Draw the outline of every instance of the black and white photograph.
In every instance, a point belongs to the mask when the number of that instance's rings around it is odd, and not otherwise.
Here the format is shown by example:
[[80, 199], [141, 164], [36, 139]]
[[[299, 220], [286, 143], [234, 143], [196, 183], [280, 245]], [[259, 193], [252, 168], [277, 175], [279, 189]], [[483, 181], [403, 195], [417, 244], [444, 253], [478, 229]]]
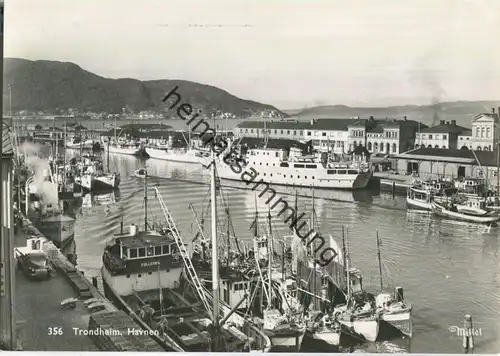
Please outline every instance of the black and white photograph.
[[500, 71], [500, 2], [496, 0], [147, 0], [1, 0], [2, 90], [0, 217], [0, 349], [12, 351], [121, 352], [342, 353], [495, 354], [500, 352]]

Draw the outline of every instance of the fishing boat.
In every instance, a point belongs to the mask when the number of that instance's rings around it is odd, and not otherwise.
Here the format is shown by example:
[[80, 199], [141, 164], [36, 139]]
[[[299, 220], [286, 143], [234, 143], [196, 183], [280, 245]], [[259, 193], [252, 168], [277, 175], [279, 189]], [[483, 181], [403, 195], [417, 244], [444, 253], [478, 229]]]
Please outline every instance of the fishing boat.
[[435, 215], [455, 220], [476, 223], [480, 223], [491, 224], [495, 223], [500, 219], [500, 215], [496, 212], [487, 212], [482, 215], [468, 214], [463, 212], [459, 212], [455, 204], [453, 203], [447, 203], [439, 204], [433, 201], [432, 204], [432, 211]]
[[25, 191], [25, 202], [26, 216], [32, 220], [37, 228], [59, 248], [64, 248], [65, 245], [74, 238], [74, 233], [75, 219], [65, 212], [65, 206], [63, 201], [59, 199], [57, 184], [49, 168], [43, 171], [42, 176], [34, 175], [27, 180]]
[[313, 323], [313, 324], [309, 329], [309, 334], [313, 341], [325, 344], [325, 346], [333, 347], [335, 349], [340, 345], [341, 339], [341, 324], [329, 314], [322, 314], [319, 321]]
[[103, 144], [105, 152], [108, 153], [128, 155], [140, 156], [145, 152], [143, 144], [139, 142], [132, 140], [127, 141], [123, 139], [118, 139], [117, 141], [109, 142]]
[[90, 139], [86, 140], [83, 140], [79, 138], [75, 138], [69, 141], [66, 141], [65, 146], [66, 148], [73, 149], [92, 149], [94, 146], [94, 141]]
[[84, 155], [79, 165], [80, 174], [75, 179], [75, 183], [79, 185], [84, 192], [95, 192], [112, 190], [118, 188], [121, 180], [119, 173], [111, 173], [109, 170], [109, 158], [108, 161], [108, 170], [105, 172], [103, 163], [95, 155]]
[[153, 159], [184, 163], [199, 164], [209, 156], [209, 153], [206, 151], [194, 148], [170, 148], [158, 146], [145, 146], [145, 152]]
[[[166, 220], [164, 225], [152, 224], [148, 221], [147, 171], [144, 183], [144, 228], [141, 232], [136, 225], [131, 225], [130, 232], [118, 234], [111, 245], [107, 246], [103, 255], [102, 277], [106, 296], [135, 319], [139, 325], [168, 350], [183, 351], [243, 351], [247, 350], [268, 351], [270, 347], [270, 340], [263, 333], [220, 300], [219, 280], [212, 284], [213, 290], [212, 294], [204, 287], [192, 262], [191, 258], [172, 217], [157, 187], [153, 188]], [[216, 232], [213, 233], [212, 257], [218, 262]], [[219, 276], [218, 263], [214, 263], [212, 274], [216, 280]], [[191, 291], [197, 298], [189, 299]], [[212, 188], [214, 196], [216, 190]]]
[[335, 308], [334, 313], [335, 319], [347, 329], [350, 334], [358, 338], [366, 340], [374, 343], [377, 339], [379, 331], [380, 319], [375, 307], [375, 297], [371, 294], [364, 291], [353, 293], [348, 296], [348, 302]]
[[432, 200], [441, 201], [447, 197], [457, 193], [457, 189], [453, 187], [452, 183], [441, 181], [428, 181], [424, 182], [418, 181], [408, 188], [406, 200], [407, 207], [411, 209], [430, 211], [432, 210], [431, 204]]
[[146, 178], [146, 176], [147, 172], [145, 168], [140, 168], [142, 169], [138, 169], [134, 171], [134, 176], [138, 178]]
[[387, 326], [398, 331], [405, 336], [412, 338], [412, 322], [411, 317], [412, 305], [404, 300], [403, 287], [395, 287], [394, 295], [384, 292], [384, 288], [382, 268], [381, 247], [381, 242], [377, 231], [376, 237], [377, 245], [377, 254], [379, 270], [380, 286], [380, 294], [376, 296], [376, 307], [383, 326]]

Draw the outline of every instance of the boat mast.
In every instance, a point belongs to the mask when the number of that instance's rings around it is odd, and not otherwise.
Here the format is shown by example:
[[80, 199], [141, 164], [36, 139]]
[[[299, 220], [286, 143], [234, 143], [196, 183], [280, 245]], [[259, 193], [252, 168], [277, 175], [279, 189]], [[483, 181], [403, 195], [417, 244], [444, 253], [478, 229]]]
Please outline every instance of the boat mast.
[[148, 174], [147, 170], [145, 170], [144, 185], [144, 230], [147, 231], [148, 229], [148, 216], [147, 212], [148, 208], [147, 186], [147, 180]]
[[210, 167], [210, 174], [211, 182], [210, 180], [211, 202], [211, 220], [212, 266], [212, 283], [213, 305], [213, 323], [216, 331], [219, 326], [219, 266], [217, 244], [217, 221], [216, 198], [216, 170], [214, 150], [213, 149], [211, 154], [212, 160]]
[[380, 242], [378, 230], [376, 232], [377, 250], [378, 263], [379, 271], [380, 284], [381, 292], [383, 291], [383, 283], [382, 266], [381, 255], [380, 246]]
[[267, 308], [269, 309], [273, 309], [272, 306], [272, 254], [270, 250], [269, 238], [268, 240], [267, 246], [268, 258], [268, 273], [269, 291], [268, 295]]
[[348, 233], [347, 228], [346, 226], [346, 231], [345, 238], [346, 236], [345, 243], [345, 247], [346, 253], [345, 258], [346, 262], [347, 282], [347, 297], [348, 301], [349, 301], [351, 293], [350, 278], [350, 259], [349, 250]]

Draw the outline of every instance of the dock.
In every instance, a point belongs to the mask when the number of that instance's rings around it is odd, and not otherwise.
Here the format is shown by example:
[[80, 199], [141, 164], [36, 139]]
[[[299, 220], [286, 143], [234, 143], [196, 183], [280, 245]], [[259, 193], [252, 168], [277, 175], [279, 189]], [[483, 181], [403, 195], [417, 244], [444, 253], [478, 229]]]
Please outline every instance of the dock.
[[380, 190], [389, 192], [393, 192], [393, 194], [406, 194], [407, 190], [414, 182], [416, 178], [411, 175], [402, 175], [385, 172], [375, 172], [373, 175], [372, 180], [376, 182], [376, 185], [380, 187]]
[[[29, 351], [147, 351], [161, 352], [165, 350], [149, 335], [134, 331], [142, 329], [124, 312], [119, 310], [99, 292], [48, 239], [43, 246], [49, 250], [49, 258], [54, 270], [50, 279], [41, 281], [29, 280], [18, 268], [15, 272], [15, 293], [16, 307], [15, 311], [18, 339], [18, 349]], [[27, 239], [34, 238], [45, 238], [33, 225], [30, 220], [23, 216], [23, 226], [15, 235], [14, 247], [25, 247]], [[101, 310], [92, 313], [83, 303], [90, 298], [95, 298], [102, 306]], [[68, 298], [77, 298], [76, 308], [63, 310], [60, 305], [61, 301]]]

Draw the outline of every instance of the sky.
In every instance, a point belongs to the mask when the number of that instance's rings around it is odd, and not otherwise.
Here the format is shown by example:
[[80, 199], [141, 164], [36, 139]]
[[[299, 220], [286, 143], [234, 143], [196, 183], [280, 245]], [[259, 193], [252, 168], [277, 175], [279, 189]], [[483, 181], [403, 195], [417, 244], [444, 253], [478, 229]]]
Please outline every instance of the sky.
[[37, 60], [41, 59], [74, 62], [84, 69], [108, 78], [167, 79], [190, 80], [219, 87], [239, 97], [275, 105], [282, 109], [290, 109], [324, 105], [377, 106], [412, 104], [423, 105], [435, 102], [462, 100], [500, 100], [500, 47], [495, 40], [500, 32], [500, 0], [286, 0], [90, 0], [6, 0], [5, 11], [4, 56]]

